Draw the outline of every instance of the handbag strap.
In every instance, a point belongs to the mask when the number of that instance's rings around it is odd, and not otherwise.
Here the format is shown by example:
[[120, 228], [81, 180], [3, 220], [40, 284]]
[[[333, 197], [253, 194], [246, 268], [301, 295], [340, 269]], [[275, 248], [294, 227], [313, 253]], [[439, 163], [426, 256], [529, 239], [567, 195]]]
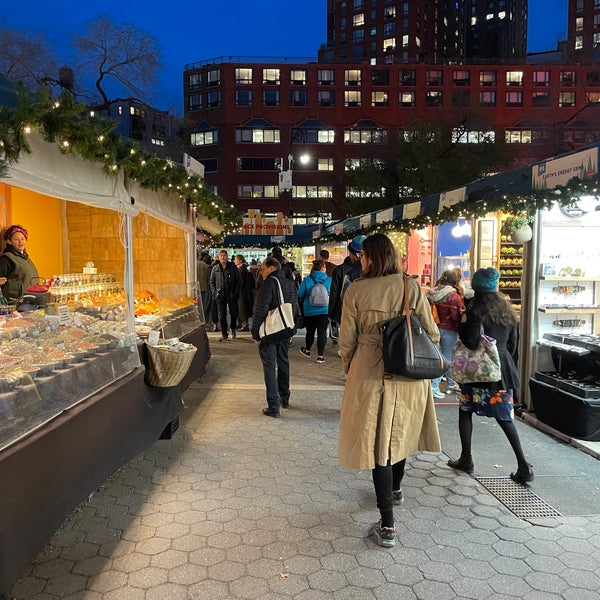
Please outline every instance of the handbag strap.
[[273, 277], [278, 287], [279, 293], [279, 299], [280, 301], [278, 306], [277, 306], [282, 322], [287, 329], [291, 328], [295, 325], [293, 323], [291, 324], [286, 321], [285, 315], [281, 307], [285, 302], [283, 294], [281, 285], [277, 277]]
[[404, 283], [404, 288], [403, 309], [406, 316], [405, 322], [407, 327], [408, 335], [408, 339], [410, 359], [411, 364], [414, 363], [414, 351], [412, 331], [412, 326], [411, 322], [409, 305], [408, 294], [408, 278], [403, 275]]
[[278, 288], [279, 296], [279, 303], [280, 305], [284, 303], [285, 302], [283, 294], [281, 285], [277, 277], [272, 276], [272, 278], [276, 283]]

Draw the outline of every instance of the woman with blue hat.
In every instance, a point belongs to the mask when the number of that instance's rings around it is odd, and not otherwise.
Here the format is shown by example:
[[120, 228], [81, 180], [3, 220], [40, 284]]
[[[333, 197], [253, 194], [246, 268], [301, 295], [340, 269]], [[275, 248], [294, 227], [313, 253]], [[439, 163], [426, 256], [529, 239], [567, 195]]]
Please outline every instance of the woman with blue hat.
[[449, 467], [471, 473], [475, 470], [471, 452], [472, 425], [472, 416], [474, 412], [482, 416], [494, 417], [506, 436], [515, 454], [517, 461], [517, 470], [509, 475], [514, 482], [522, 484], [532, 481], [534, 477], [533, 469], [525, 457], [514, 421], [514, 401], [520, 387], [520, 377], [516, 366], [518, 331], [518, 317], [514, 309], [502, 294], [497, 291], [500, 274], [495, 268], [479, 268], [473, 276], [471, 283], [474, 294], [467, 307], [465, 315], [466, 319], [459, 327], [459, 338], [466, 347], [472, 350], [478, 347], [481, 337], [481, 326], [486, 335], [495, 339], [501, 363], [501, 380], [496, 382], [480, 382], [461, 384], [461, 396], [459, 406], [459, 432], [461, 444], [461, 456], [457, 459], [448, 461]]

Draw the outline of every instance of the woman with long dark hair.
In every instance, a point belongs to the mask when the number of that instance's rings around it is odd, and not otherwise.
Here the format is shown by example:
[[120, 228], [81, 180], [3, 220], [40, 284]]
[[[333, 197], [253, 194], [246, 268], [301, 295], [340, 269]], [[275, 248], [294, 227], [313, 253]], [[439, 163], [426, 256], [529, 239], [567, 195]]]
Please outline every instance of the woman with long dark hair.
[[381, 519], [371, 530], [379, 545], [389, 547], [396, 545], [393, 507], [403, 501], [401, 485], [407, 456], [420, 450], [437, 451], [441, 449], [430, 380], [420, 380], [384, 373], [380, 327], [383, 323], [403, 313], [405, 281], [408, 285], [408, 301], [411, 314], [417, 315], [430, 338], [435, 342], [439, 342], [439, 331], [433, 319], [429, 304], [417, 281], [403, 274], [399, 258], [391, 241], [387, 236], [377, 233], [364, 238], [361, 251], [362, 276], [349, 286], [344, 297], [339, 343], [340, 354], [347, 381], [342, 402], [338, 448], [340, 465], [356, 469], [371, 469]]
[[514, 421], [514, 402], [518, 400], [516, 396], [520, 387], [520, 379], [516, 364], [518, 333], [518, 317], [514, 309], [502, 294], [497, 291], [500, 273], [492, 267], [476, 270], [471, 283], [474, 294], [467, 307], [464, 321], [459, 328], [459, 338], [468, 349], [475, 349], [479, 345], [482, 325], [485, 334], [495, 339], [501, 363], [501, 380], [497, 382], [482, 382], [461, 384], [461, 396], [459, 406], [459, 432], [461, 443], [461, 456], [456, 460], [449, 460], [447, 465], [471, 474], [474, 469], [471, 451], [472, 425], [472, 413], [495, 418], [508, 440], [515, 454], [517, 461], [517, 470], [509, 475], [514, 481], [522, 484], [533, 480], [534, 476], [533, 470], [525, 457]]

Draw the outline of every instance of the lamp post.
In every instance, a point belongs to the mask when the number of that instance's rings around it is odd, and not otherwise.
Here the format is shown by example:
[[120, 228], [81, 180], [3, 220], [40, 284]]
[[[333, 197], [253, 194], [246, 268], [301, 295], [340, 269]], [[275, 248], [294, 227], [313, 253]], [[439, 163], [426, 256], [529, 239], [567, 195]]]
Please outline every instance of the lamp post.
[[[292, 180], [293, 166], [295, 162], [294, 156], [292, 154], [288, 154], [287, 161], [288, 159], [288, 169], [284, 171], [284, 158], [281, 159], [279, 176], [278, 174], [279, 194], [281, 195], [285, 192], [290, 193], [290, 201], [289, 216], [291, 221], [293, 218], [293, 185]], [[308, 164], [310, 160], [310, 156], [304, 152], [299, 158], [300, 163], [304, 165]]]

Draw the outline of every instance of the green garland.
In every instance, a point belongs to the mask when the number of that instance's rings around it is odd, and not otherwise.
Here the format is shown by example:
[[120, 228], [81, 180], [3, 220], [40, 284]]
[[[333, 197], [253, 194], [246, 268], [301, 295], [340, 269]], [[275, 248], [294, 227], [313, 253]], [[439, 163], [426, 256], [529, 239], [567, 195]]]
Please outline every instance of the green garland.
[[30, 152], [26, 134], [34, 127], [47, 142], [58, 144], [61, 152], [76, 154], [86, 160], [102, 163], [104, 172], [113, 175], [122, 169], [126, 177], [139, 183], [142, 188], [171, 193], [178, 193], [183, 200], [193, 202], [200, 213], [210, 218], [217, 218], [224, 229], [224, 234], [236, 230], [242, 223], [241, 213], [202, 184], [201, 178], [188, 174], [183, 165], [158, 158], [140, 145], [123, 139], [114, 132], [116, 124], [100, 116], [92, 116], [84, 104], [76, 101], [70, 93], [64, 91], [59, 97], [52, 97], [49, 88], [43, 88], [34, 96], [21, 85], [17, 85], [19, 104], [13, 111], [0, 107], [0, 150], [4, 154], [0, 159], [0, 175], [6, 174], [7, 165], [17, 162], [21, 152]]

